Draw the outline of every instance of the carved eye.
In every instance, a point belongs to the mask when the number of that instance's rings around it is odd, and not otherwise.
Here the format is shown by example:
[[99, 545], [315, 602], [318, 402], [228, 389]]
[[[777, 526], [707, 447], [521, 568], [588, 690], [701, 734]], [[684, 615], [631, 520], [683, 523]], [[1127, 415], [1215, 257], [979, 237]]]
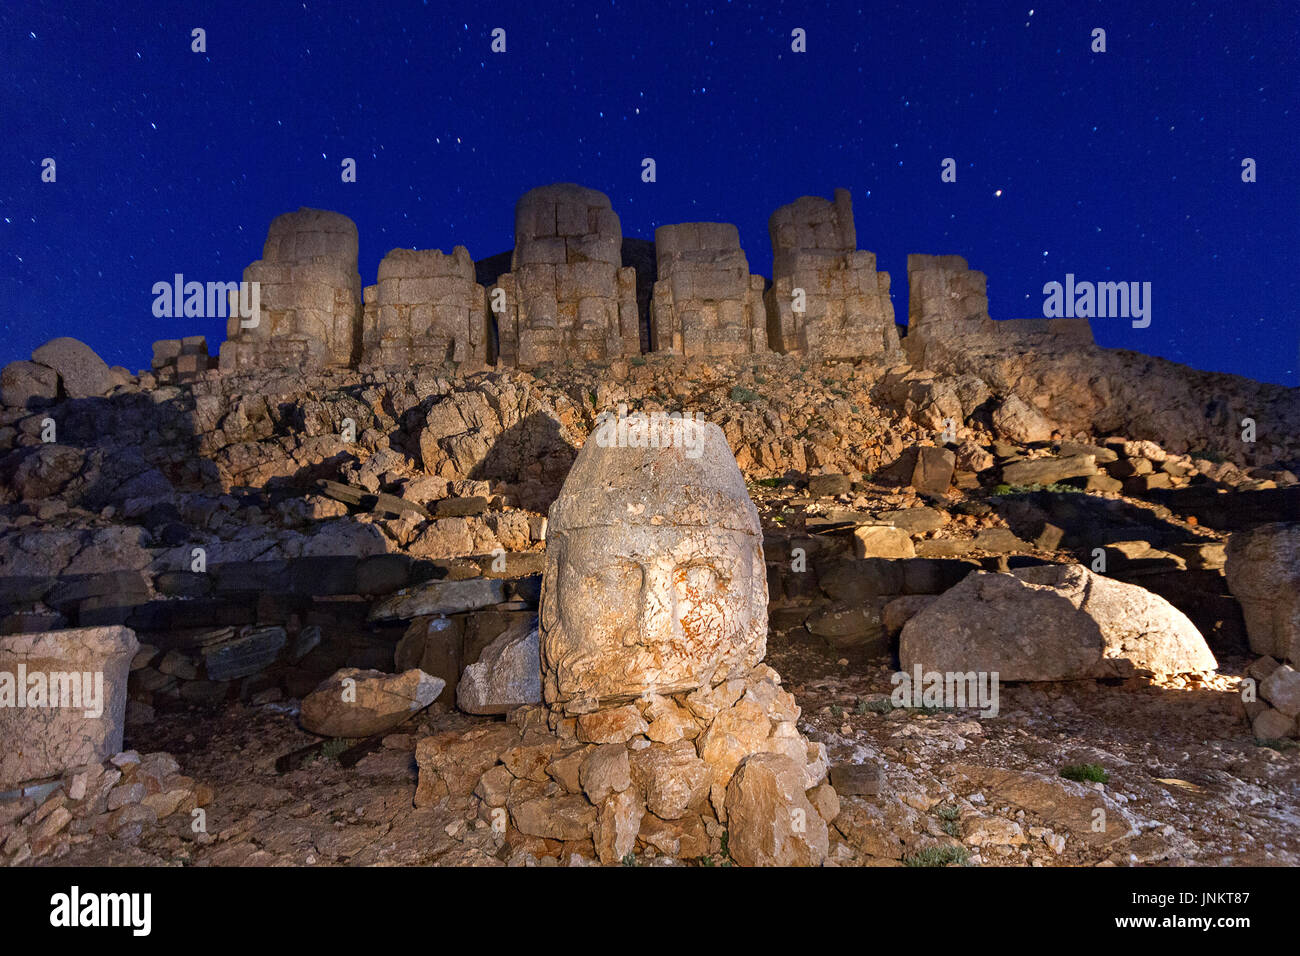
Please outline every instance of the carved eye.
[[622, 595], [634, 595], [640, 591], [642, 582], [642, 570], [638, 564], [619, 562], [599, 569], [587, 575], [586, 584], [598, 595], [603, 595], [612, 598]]
[[698, 600], [703, 599], [725, 590], [726, 580], [712, 565], [696, 563], [679, 568], [676, 577], [679, 591]]

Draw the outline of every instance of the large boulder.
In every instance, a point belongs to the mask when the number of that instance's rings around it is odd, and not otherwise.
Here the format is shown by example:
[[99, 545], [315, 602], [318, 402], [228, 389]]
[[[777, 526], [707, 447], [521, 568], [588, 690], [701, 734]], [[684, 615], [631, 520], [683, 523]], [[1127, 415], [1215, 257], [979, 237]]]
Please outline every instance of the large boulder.
[[53, 369], [61, 379], [64, 392], [70, 398], [100, 397], [108, 393], [116, 384], [114, 377], [108, 366], [89, 346], [74, 338], [60, 337], [47, 342], [32, 353], [32, 361]]
[[905, 672], [920, 666], [924, 672], [996, 672], [1001, 680], [1053, 680], [1130, 676], [1142, 672], [1164, 675], [1213, 671], [1218, 665], [1200, 633], [1186, 616], [1160, 597], [1142, 588], [1097, 575], [1080, 565], [1051, 565], [1021, 569], [1010, 574], [973, 572], [907, 621], [900, 638], [900, 661]]
[[1300, 663], [1300, 522], [1270, 524], [1232, 533], [1227, 544], [1225, 571], [1228, 588], [1241, 604], [1250, 646], [1255, 653]]

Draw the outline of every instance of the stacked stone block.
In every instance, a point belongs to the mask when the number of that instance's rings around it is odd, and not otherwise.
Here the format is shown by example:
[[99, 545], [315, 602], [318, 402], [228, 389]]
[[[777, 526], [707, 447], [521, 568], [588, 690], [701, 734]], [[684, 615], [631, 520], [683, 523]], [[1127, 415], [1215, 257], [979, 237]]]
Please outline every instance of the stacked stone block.
[[989, 315], [986, 274], [971, 269], [962, 256], [910, 254], [908, 258], [909, 304], [909, 333], [916, 331], [940, 335], [987, 333], [992, 332], [992, 321]]
[[475, 282], [475, 266], [466, 247], [457, 245], [449, 256], [438, 250], [393, 249], [379, 264], [377, 285], [364, 289], [362, 365], [367, 366], [412, 366], [450, 362], [485, 362], [488, 357], [488, 344], [485, 289]]
[[243, 281], [260, 283], [260, 307], [255, 326], [243, 328], [240, 316], [232, 313], [227, 320], [227, 340], [220, 349], [220, 368], [226, 372], [252, 367], [354, 367], [360, 357], [362, 306], [362, 290], [358, 267], [358, 234], [354, 222], [340, 214], [306, 207], [277, 217], [271, 224], [262, 257], [244, 270]]
[[767, 351], [766, 315], [763, 300], [764, 277], [750, 274], [748, 261], [741, 247], [737, 227], [727, 223], [700, 222], [660, 226], [655, 233], [658, 275], [651, 304], [650, 333], [652, 350], [670, 352], [690, 358], [725, 357]]
[[213, 365], [204, 336], [190, 336], [182, 339], [160, 340], [153, 343], [151, 370], [159, 384], [189, 383], [201, 378]]
[[890, 274], [877, 270], [874, 253], [858, 250], [850, 194], [846, 189], [836, 189], [833, 200], [806, 196], [775, 211], [768, 223], [773, 247], [773, 283], [766, 295], [769, 345], [778, 352], [813, 354], [828, 358], [854, 358], [896, 351], [899, 344], [889, 292]]
[[[530, 190], [517, 203], [511, 272], [500, 276], [494, 288], [487, 291], [498, 333], [500, 363], [524, 368], [561, 360], [594, 361], [640, 354], [635, 269], [621, 267], [621, 224], [605, 194], [573, 184], [554, 184]], [[504, 297], [493, 296], [495, 287], [504, 291]]]

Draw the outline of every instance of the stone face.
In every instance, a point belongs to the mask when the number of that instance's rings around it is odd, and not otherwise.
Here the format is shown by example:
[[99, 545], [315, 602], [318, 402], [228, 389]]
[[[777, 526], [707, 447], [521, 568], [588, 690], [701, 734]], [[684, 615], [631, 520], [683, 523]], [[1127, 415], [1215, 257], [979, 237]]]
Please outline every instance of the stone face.
[[[0, 636], [0, 742], [0, 788], [4, 789], [107, 759], [122, 749], [129, 667], [139, 645], [131, 628], [112, 626]], [[21, 693], [25, 706], [16, 706]]]
[[854, 358], [898, 351], [899, 344], [889, 292], [890, 274], [877, 270], [875, 253], [858, 250], [850, 195], [847, 189], [836, 189], [833, 200], [806, 196], [775, 211], [768, 222], [773, 250], [773, 283], [766, 293], [769, 347], [779, 352], [814, 354], [832, 358]]
[[11, 407], [26, 408], [52, 401], [58, 396], [59, 375], [55, 370], [39, 363], [26, 361], [15, 361], [6, 365], [0, 373], [0, 404]]
[[767, 351], [767, 329], [762, 276], [752, 276], [734, 224], [701, 222], [659, 226], [656, 231], [657, 276], [650, 311], [651, 348], [692, 358], [719, 358]]
[[541, 703], [542, 693], [538, 629], [535, 619], [525, 618], [512, 625], [483, 650], [477, 662], [465, 668], [457, 687], [457, 703], [461, 710], [478, 714], [501, 714], [521, 705]]
[[900, 637], [900, 664], [909, 674], [917, 665], [925, 672], [997, 672], [1001, 680], [1051, 680], [1130, 676], [1141, 671], [1164, 675], [1212, 671], [1218, 665], [1198, 630], [1183, 614], [1159, 596], [1138, 587], [1097, 575], [1078, 565], [1049, 565], [1020, 569], [1010, 574], [972, 573], [909, 619]]
[[635, 269], [621, 267], [622, 227], [605, 194], [567, 182], [534, 188], [518, 201], [515, 211], [515, 242], [510, 272], [499, 276], [487, 293], [491, 304], [495, 288], [505, 292], [500, 311], [491, 310], [488, 320], [496, 322], [500, 363], [526, 368], [560, 360], [598, 361], [640, 354], [640, 322], [637, 308]]
[[438, 250], [393, 249], [379, 264], [377, 287], [367, 287], [362, 326], [362, 366], [411, 366], [452, 362], [485, 362], [488, 357], [488, 332], [485, 289], [475, 282], [475, 266], [466, 247], [457, 245], [449, 256]]
[[416, 668], [398, 674], [387, 674], [379, 671], [347, 668], [338, 671], [302, 700], [300, 720], [304, 729], [322, 736], [352, 738], [365, 737], [393, 729], [413, 713], [431, 704], [443, 690], [445, 682]]
[[65, 394], [70, 398], [84, 398], [104, 396], [114, 387], [115, 382], [108, 366], [90, 347], [76, 339], [68, 337], [52, 339], [32, 352], [32, 361], [52, 369], [58, 374]]
[[756, 664], [765, 653], [767, 584], [758, 517], [722, 431], [714, 424], [698, 423], [684, 441], [665, 448], [633, 448], [605, 442], [599, 431], [586, 441], [550, 511], [542, 595], [542, 650], [546, 700], [579, 712], [594, 702], [617, 703], [647, 693], [676, 693], [702, 686], [717, 670]]
[[[356, 225], [345, 215], [306, 207], [279, 216], [271, 222], [262, 258], [244, 269], [243, 282], [259, 284], [259, 314], [245, 320], [228, 310], [227, 337], [220, 350], [220, 367], [223, 373], [258, 367], [318, 368], [325, 366], [354, 366], [361, 355], [362, 289], [357, 267], [358, 241]], [[242, 322], [257, 323], [244, 328]]]
[[1300, 523], [1274, 523], [1231, 533], [1226, 551], [1225, 571], [1228, 588], [1241, 604], [1251, 650], [1300, 665], [1296, 655], [1300, 653]]
[[784, 754], [767, 753], [752, 755], [744, 761], [727, 787], [726, 804], [729, 833], [729, 853], [744, 866], [819, 866], [829, 853], [828, 829], [825, 821], [806, 796], [803, 767]]

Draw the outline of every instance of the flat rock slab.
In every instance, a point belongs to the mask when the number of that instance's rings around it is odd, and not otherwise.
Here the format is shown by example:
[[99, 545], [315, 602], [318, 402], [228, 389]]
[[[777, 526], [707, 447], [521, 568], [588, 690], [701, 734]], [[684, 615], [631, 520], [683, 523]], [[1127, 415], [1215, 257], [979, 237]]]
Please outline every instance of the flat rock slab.
[[1048, 485], [1069, 478], [1090, 476], [1098, 473], [1093, 455], [1078, 455], [1062, 458], [1038, 458], [1005, 464], [1002, 470], [1002, 479], [1004, 483], [1012, 485]]
[[1076, 838], [1090, 845], [1101, 847], [1137, 834], [1139, 821], [1123, 807], [1107, 795], [1084, 784], [1036, 772], [1011, 770], [955, 763], [949, 769], [966, 778], [987, 797], [989, 805], [1009, 804], [1033, 814], [1054, 830], [1066, 829]]
[[830, 781], [837, 794], [844, 796], [872, 796], [880, 794], [885, 784], [884, 774], [876, 764], [837, 764], [830, 769]]
[[422, 616], [445, 615], [472, 611], [503, 602], [506, 596], [505, 579], [472, 578], [458, 581], [436, 581], [401, 590], [376, 603], [368, 616], [368, 621], [407, 620]]

